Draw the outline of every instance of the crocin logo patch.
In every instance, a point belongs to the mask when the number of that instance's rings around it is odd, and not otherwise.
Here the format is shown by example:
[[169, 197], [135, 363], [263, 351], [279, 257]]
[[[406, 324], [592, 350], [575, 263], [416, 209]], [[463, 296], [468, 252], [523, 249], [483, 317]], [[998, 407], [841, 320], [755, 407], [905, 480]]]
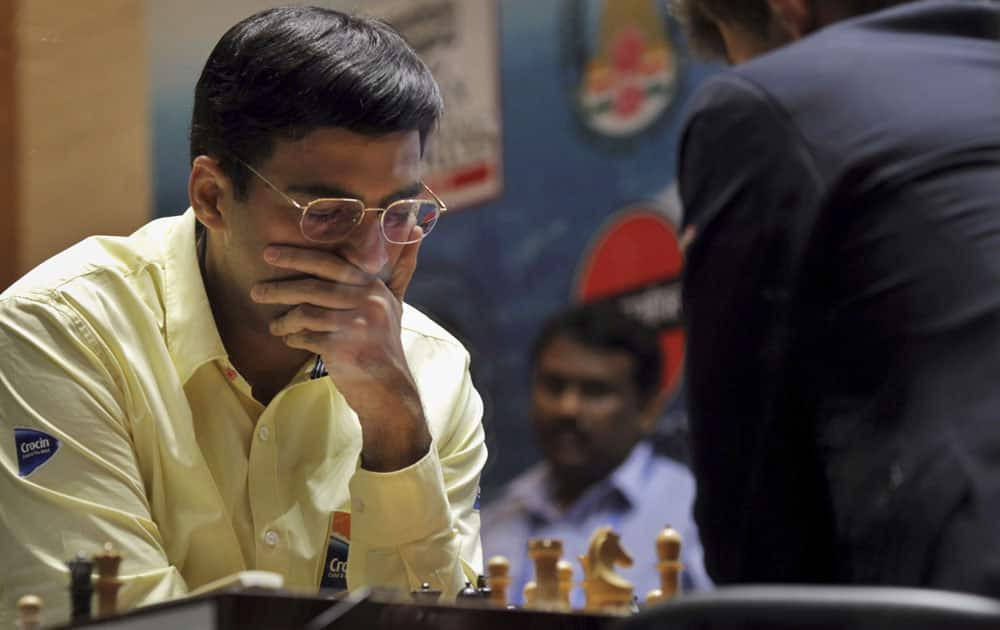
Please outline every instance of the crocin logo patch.
[[50, 460], [59, 448], [59, 442], [55, 437], [41, 431], [26, 428], [14, 427], [15, 444], [19, 467], [19, 476], [25, 477]]

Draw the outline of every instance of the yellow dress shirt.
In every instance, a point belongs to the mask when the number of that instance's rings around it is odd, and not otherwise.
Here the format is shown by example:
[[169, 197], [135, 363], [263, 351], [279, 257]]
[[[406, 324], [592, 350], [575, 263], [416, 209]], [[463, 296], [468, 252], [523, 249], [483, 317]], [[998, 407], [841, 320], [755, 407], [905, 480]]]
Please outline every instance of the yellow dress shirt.
[[482, 403], [470, 380], [467, 351], [454, 338], [412, 307], [404, 307], [401, 336], [409, 365], [418, 386], [434, 445], [423, 459], [403, 470], [379, 474], [360, 468], [361, 432], [358, 420], [328, 376], [315, 377], [313, 360], [265, 407], [251, 397], [250, 386], [232, 366], [215, 326], [196, 257], [194, 213], [189, 209], [183, 216], [153, 221], [128, 238], [93, 237], [44, 262], [0, 296], [0, 628], [11, 627], [16, 599], [30, 592], [44, 597], [46, 624], [65, 622], [69, 614], [67, 560], [82, 552], [90, 556], [111, 540], [123, 553], [120, 608], [181, 596], [207, 582], [254, 568], [283, 574], [286, 586], [316, 589], [323, 578], [334, 515], [351, 520], [347, 586], [384, 585], [410, 590], [426, 582], [453, 595], [483, 567], [477, 497], [480, 473], [487, 456], [481, 422]]

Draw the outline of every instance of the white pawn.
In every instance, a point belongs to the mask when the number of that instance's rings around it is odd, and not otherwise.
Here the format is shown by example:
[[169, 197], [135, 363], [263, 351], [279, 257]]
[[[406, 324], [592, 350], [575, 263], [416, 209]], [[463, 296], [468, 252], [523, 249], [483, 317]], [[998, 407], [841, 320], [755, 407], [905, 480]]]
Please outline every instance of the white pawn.
[[658, 560], [657, 567], [660, 577], [661, 588], [650, 591], [647, 595], [647, 604], [654, 605], [668, 600], [676, 596], [679, 592], [680, 574], [683, 568], [683, 563], [679, 560], [682, 541], [681, 535], [668, 524], [658, 535], [656, 539], [656, 548]]
[[17, 603], [18, 615], [18, 620], [16, 626], [18, 630], [40, 630], [42, 624], [41, 611], [44, 603], [40, 597], [33, 595], [27, 595], [20, 598]]

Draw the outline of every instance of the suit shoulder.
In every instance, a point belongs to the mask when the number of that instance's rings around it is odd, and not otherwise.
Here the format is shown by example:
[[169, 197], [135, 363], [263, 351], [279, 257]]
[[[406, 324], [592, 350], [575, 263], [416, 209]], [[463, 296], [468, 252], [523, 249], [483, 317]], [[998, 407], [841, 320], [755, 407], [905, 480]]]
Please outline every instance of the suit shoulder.
[[688, 123], [700, 114], [709, 110], [725, 110], [732, 112], [734, 107], [743, 107], [766, 103], [768, 94], [748, 77], [738, 72], [734, 69], [728, 69], [711, 76], [699, 85], [689, 103], [686, 113], [686, 119]]

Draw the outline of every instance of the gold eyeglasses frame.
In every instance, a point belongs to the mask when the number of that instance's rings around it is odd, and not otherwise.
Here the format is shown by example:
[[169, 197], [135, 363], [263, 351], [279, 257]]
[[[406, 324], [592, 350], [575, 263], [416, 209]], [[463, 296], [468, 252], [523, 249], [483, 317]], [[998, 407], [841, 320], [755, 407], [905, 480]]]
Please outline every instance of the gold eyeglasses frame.
[[[367, 207], [362, 200], [353, 198], [317, 198], [303, 205], [281, 190], [255, 168], [237, 156], [235, 159], [257, 177], [268, 187], [278, 194], [291, 205], [301, 212], [299, 223], [300, 234], [309, 241], [320, 243], [333, 243], [346, 240], [363, 221], [366, 212], [379, 212], [379, 228], [381, 236], [388, 242], [399, 245], [404, 245], [418, 242], [427, 236], [436, 224], [441, 214], [447, 212], [448, 208], [441, 198], [422, 181], [419, 182], [423, 188], [433, 199], [438, 206], [438, 214], [435, 218], [431, 228], [421, 234], [420, 238], [402, 242], [390, 239], [387, 234], [384, 223], [384, 218], [387, 210], [395, 205], [405, 203], [426, 203], [426, 199], [400, 199], [388, 204], [386, 208]], [[332, 240], [318, 240], [309, 236], [303, 226], [310, 207], [322, 202], [332, 202], [341, 203], [348, 202], [356, 204], [363, 210], [354, 217], [352, 228], [346, 233]]]

